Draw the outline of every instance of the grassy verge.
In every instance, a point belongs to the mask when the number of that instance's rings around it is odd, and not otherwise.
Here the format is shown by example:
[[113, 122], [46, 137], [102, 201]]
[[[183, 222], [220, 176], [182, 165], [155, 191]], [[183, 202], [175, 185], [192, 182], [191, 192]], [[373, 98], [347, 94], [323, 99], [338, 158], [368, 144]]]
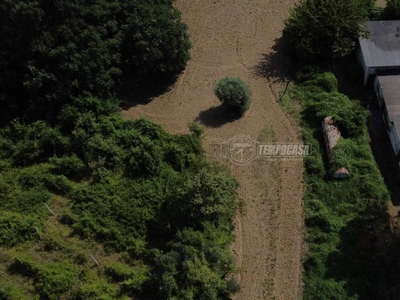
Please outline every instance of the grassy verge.
[[[394, 299], [395, 287], [390, 285], [390, 277], [395, 271], [389, 272], [387, 265], [391, 260], [389, 253], [382, 243], [382, 237], [386, 236], [382, 224], [385, 217], [389, 195], [370, 148], [367, 131], [367, 111], [356, 101], [350, 100], [344, 95], [337, 92], [337, 82], [333, 75], [329, 73], [310, 78], [301, 84], [290, 88], [282, 99], [282, 104], [287, 107], [295, 103], [301, 103], [301, 112], [297, 116], [303, 128], [303, 135], [305, 142], [311, 143], [313, 147], [312, 155], [305, 159], [305, 180], [306, 184], [305, 205], [305, 221], [307, 229], [306, 241], [308, 245], [308, 252], [304, 261], [304, 299]], [[342, 137], [334, 152], [336, 163], [329, 165], [326, 154], [321, 122], [325, 116], [332, 116], [337, 122], [342, 133]], [[352, 175], [349, 180], [336, 181], [331, 178], [332, 172], [339, 165], [345, 165]]]

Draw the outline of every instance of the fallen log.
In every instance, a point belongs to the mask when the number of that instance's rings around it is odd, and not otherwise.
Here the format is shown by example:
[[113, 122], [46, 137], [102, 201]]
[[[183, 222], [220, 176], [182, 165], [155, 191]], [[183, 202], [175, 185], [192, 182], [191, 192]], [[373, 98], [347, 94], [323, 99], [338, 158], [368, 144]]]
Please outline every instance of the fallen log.
[[[332, 165], [334, 162], [333, 153], [333, 149], [337, 144], [341, 138], [341, 134], [332, 117], [327, 117], [322, 121], [322, 125], [324, 136], [327, 152], [329, 163]], [[346, 167], [342, 166], [335, 171], [332, 178], [338, 179], [342, 179], [349, 178], [350, 174]]]

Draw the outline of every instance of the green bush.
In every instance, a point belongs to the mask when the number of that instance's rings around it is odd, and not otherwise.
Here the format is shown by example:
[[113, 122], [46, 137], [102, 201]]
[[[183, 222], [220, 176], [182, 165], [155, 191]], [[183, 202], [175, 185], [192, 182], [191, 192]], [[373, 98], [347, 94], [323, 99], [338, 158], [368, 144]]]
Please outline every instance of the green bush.
[[[212, 225], [208, 223], [203, 226], [207, 229], [204, 232], [188, 229], [179, 232], [175, 238], [170, 244], [170, 251], [162, 253], [158, 251], [155, 254], [155, 261], [157, 269], [157, 285], [159, 288], [157, 292], [160, 299], [199, 299], [216, 300], [220, 297], [229, 294], [228, 283], [226, 275], [233, 271], [233, 260], [226, 246], [230, 243], [231, 237], [227, 234], [218, 230]], [[183, 273], [187, 280], [182, 281]], [[217, 269], [221, 271], [218, 273], [212, 271]]]
[[101, 160], [104, 160], [103, 167], [110, 169], [115, 169], [119, 167], [122, 162], [122, 155], [120, 147], [116, 143], [114, 139], [105, 137], [100, 134], [96, 134], [90, 138], [87, 142], [85, 149], [85, 159], [88, 163], [91, 162], [97, 162]]
[[201, 228], [205, 222], [209, 222], [217, 224], [231, 224], [234, 216], [239, 209], [241, 203], [238, 199], [237, 191], [238, 183], [234, 177], [230, 176], [225, 173], [221, 173], [221, 169], [219, 166], [210, 164], [204, 166], [195, 173], [187, 173], [180, 184], [178, 182], [178, 187], [172, 196], [170, 202], [164, 213], [171, 215], [171, 223], [179, 228], [189, 226], [195, 228]]
[[345, 55], [351, 53], [355, 48], [356, 42], [360, 35], [366, 35], [366, 31], [359, 24], [366, 20], [374, 2], [370, 0], [300, 0], [291, 11], [290, 17], [285, 22], [283, 33], [284, 44], [286, 53], [292, 58], [294, 62], [306, 65], [311, 63], [312, 64], [322, 65], [330, 62], [336, 57]]
[[75, 295], [74, 299], [79, 300], [110, 300], [119, 299], [117, 293], [116, 289], [103, 278], [101, 278], [95, 281], [86, 282], [81, 285]]
[[304, 299], [311, 300], [333, 300], [331, 299], [339, 300], [356, 300], [360, 298], [356, 296], [349, 296], [347, 290], [346, 283], [342, 281], [343, 282], [338, 282], [331, 279], [325, 280], [316, 276], [307, 283], [305, 288]]
[[64, 136], [61, 133], [57, 128], [52, 127], [43, 121], [38, 121], [27, 126], [16, 121], [12, 123], [12, 125], [5, 130], [3, 134], [11, 141], [13, 142], [12, 151], [12, 156], [13, 164], [17, 166], [27, 166], [36, 163], [46, 161], [54, 155], [60, 155], [67, 151], [68, 145], [68, 139]]
[[105, 273], [113, 280], [117, 282], [120, 282], [132, 277], [134, 271], [132, 267], [122, 263], [118, 262], [112, 262], [107, 265], [105, 269]]
[[314, 75], [312, 79], [304, 82], [303, 85], [308, 86], [316, 86], [321, 87], [324, 91], [329, 93], [333, 92], [337, 92], [338, 88], [338, 83], [336, 78], [334, 74], [330, 72], [324, 72], [326, 73], [318, 74]]
[[318, 119], [322, 121], [326, 116], [331, 116], [339, 126], [339, 129], [344, 137], [357, 138], [363, 136], [366, 131], [366, 126], [365, 126], [368, 113], [357, 101], [353, 101], [344, 95], [336, 92], [329, 93], [325, 92], [321, 93], [313, 94], [313, 101], [315, 102], [313, 106], [316, 112], [315, 114]]
[[[380, 21], [380, 20], [384, 19], [384, 7], [383, 7], [376, 2], [374, 1], [372, 1], [373, 3], [368, 12], [368, 19], [372, 21]], [[394, 18], [390, 18], [391, 21]]]
[[311, 152], [309, 156], [304, 157], [304, 163], [306, 170], [307, 174], [312, 174], [321, 176], [325, 174], [325, 167], [324, 163], [323, 158], [320, 154], [321, 151], [325, 151], [323, 147], [324, 145], [321, 146], [318, 140], [314, 139], [312, 135], [312, 131], [308, 130], [304, 130], [303, 133], [303, 139], [307, 141], [310, 144], [311, 148]]
[[249, 109], [251, 102], [251, 93], [249, 87], [240, 78], [226, 77], [218, 81], [214, 87], [214, 93], [222, 103], [228, 110], [236, 115], [241, 116]]
[[158, 175], [162, 168], [162, 150], [148, 139], [148, 142], [144, 142], [144, 144], [131, 149], [130, 157], [127, 163], [127, 172], [132, 178], [143, 177], [152, 177]]
[[141, 291], [144, 284], [150, 280], [151, 276], [149, 271], [147, 267], [143, 266], [137, 266], [133, 267], [117, 262], [113, 262], [107, 266], [105, 271], [107, 275], [111, 277], [115, 281], [121, 284], [123, 290], [132, 292], [135, 291]]
[[0, 280], [0, 299], [3, 300], [26, 300], [30, 299], [30, 298], [22, 294], [18, 286], [13, 284], [14, 285], [10, 285], [3, 283]]
[[157, 5], [138, 5], [137, 14], [129, 20], [122, 45], [122, 55], [125, 62], [122, 68], [127, 76], [132, 76], [136, 82], [143, 82], [143, 80], [160, 80], [165, 81], [175, 77], [185, 68], [186, 64], [190, 57], [189, 50], [191, 46], [187, 32], [187, 26], [181, 21], [180, 12], [175, 9], [171, 9], [170, 5], [159, 4]]
[[60, 299], [60, 296], [69, 290], [70, 290], [77, 280], [77, 269], [65, 261], [61, 263], [48, 264], [40, 266], [38, 272], [35, 277], [34, 281], [34, 285], [36, 290], [42, 299], [51, 300], [56, 300]]
[[0, 173], [3, 172], [9, 171], [12, 167], [11, 163], [9, 161], [1, 160], [0, 161]]
[[21, 243], [25, 242], [29, 240], [36, 240], [39, 238], [37, 233], [34, 228], [35, 224], [38, 223], [34, 218], [23, 215], [16, 213], [5, 211], [0, 211], [0, 245], [6, 248], [9, 248]]
[[191, 133], [195, 136], [199, 138], [203, 135], [204, 131], [204, 127], [203, 127], [196, 123], [192, 122], [193, 123], [189, 123], [188, 126]]
[[86, 166], [83, 161], [74, 154], [70, 156], [59, 157], [61, 158], [55, 157], [50, 158], [49, 162], [51, 163], [52, 167], [52, 172], [58, 175], [63, 175], [71, 179], [75, 178], [79, 178], [84, 176], [86, 171]]

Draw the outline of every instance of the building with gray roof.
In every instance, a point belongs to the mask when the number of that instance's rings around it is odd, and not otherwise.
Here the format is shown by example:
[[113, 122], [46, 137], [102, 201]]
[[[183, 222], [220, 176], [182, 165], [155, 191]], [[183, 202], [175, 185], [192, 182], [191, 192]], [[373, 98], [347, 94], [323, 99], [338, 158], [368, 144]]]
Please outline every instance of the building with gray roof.
[[357, 52], [357, 58], [364, 71], [364, 82], [365, 86], [369, 82], [373, 83], [374, 88], [377, 95], [383, 119], [394, 151], [399, 161], [400, 159], [400, 140], [399, 136], [400, 130], [400, 20], [394, 21], [370, 21], [365, 23], [365, 27], [371, 33], [368, 38], [359, 37], [359, 46]]

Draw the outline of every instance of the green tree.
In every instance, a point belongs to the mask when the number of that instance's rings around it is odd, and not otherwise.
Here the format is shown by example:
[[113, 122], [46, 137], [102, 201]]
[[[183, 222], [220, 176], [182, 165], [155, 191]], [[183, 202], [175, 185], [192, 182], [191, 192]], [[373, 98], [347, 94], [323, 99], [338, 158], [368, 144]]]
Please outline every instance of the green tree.
[[387, 0], [386, 2], [386, 6], [384, 9], [383, 14], [383, 18], [389, 20], [396, 20], [400, 19], [400, 1], [398, 0]]
[[188, 171], [184, 176], [171, 197], [172, 198], [166, 211], [166, 215], [168, 215], [172, 226], [179, 228], [187, 227], [198, 228], [202, 228], [205, 221], [218, 225], [225, 226], [230, 226], [234, 217], [240, 208], [241, 203], [238, 199], [237, 191], [238, 185], [236, 179], [227, 172], [227, 170], [217, 165], [210, 164], [208, 165], [203, 162], [199, 169]]
[[355, 48], [355, 43], [359, 36], [367, 34], [362, 26], [362, 22], [366, 20], [369, 13], [373, 9], [374, 1], [368, 0], [300, 0], [291, 11], [291, 15], [285, 22], [285, 26], [283, 32], [286, 52], [295, 60], [299, 60], [304, 63], [310, 62], [317, 63], [324, 63], [329, 62], [335, 57], [344, 55], [350, 53]]
[[184, 69], [190, 57], [189, 52], [190, 46], [189, 37], [187, 31], [187, 26], [181, 22], [180, 12], [167, 5], [139, 5], [136, 14], [131, 15], [122, 45], [122, 67], [128, 77], [133, 77], [133, 82], [154, 81], [158, 82], [172, 79]]
[[[124, 84], [145, 85], [153, 78], [161, 79], [165, 82], [176, 76], [185, 66], [189, 58], [190, 45], [186, 25], [181, 21], [180, 14], [172, 5], [172, 1], [104, 0], [83, 1], [75, 0], [52, 1], [42, 0], [35, 1], [22, 0], [18, 1], [3, 1], [0, 5], [0, 33], [2, 37], [0, 44], [0, 67], [2, 74], [0, 81], [0, 122], [8, 121], [18, 116], [23, 116], [30, 120], [45, 119], [54, 121], [59, 112], [65, 105], [78, 102], [82, 98], [88, 101], [94, 96], [105, 102], [115, 102], [115, 95], [118, 89], [122, 90]], [[124, 80], [128, 75], [130, 80]]]
[[229, 77], [225, 77], [217, 82], [214, 88], [214, 93], [226, 108], [230, 111], [237, 115], [241, 116], [249, 109], [251, 102], [251, 93], [249, 87], [239, 78]]
[[159, 251], [155, 251], [156, 281], [157, 290], [160, 299], [184, 299], [217, 300], [229, 294], [228, 283], [226, 279], [227, 274], [231, 273], [234, 268], [234, 263], [233, 258], [228, 248], [233, 239], [232, 235], [206, 222], [204, 231], [199, 231], [188, 229], [178, 232], [174, 238], [168, 246], [169, 251], [164, 253]]

